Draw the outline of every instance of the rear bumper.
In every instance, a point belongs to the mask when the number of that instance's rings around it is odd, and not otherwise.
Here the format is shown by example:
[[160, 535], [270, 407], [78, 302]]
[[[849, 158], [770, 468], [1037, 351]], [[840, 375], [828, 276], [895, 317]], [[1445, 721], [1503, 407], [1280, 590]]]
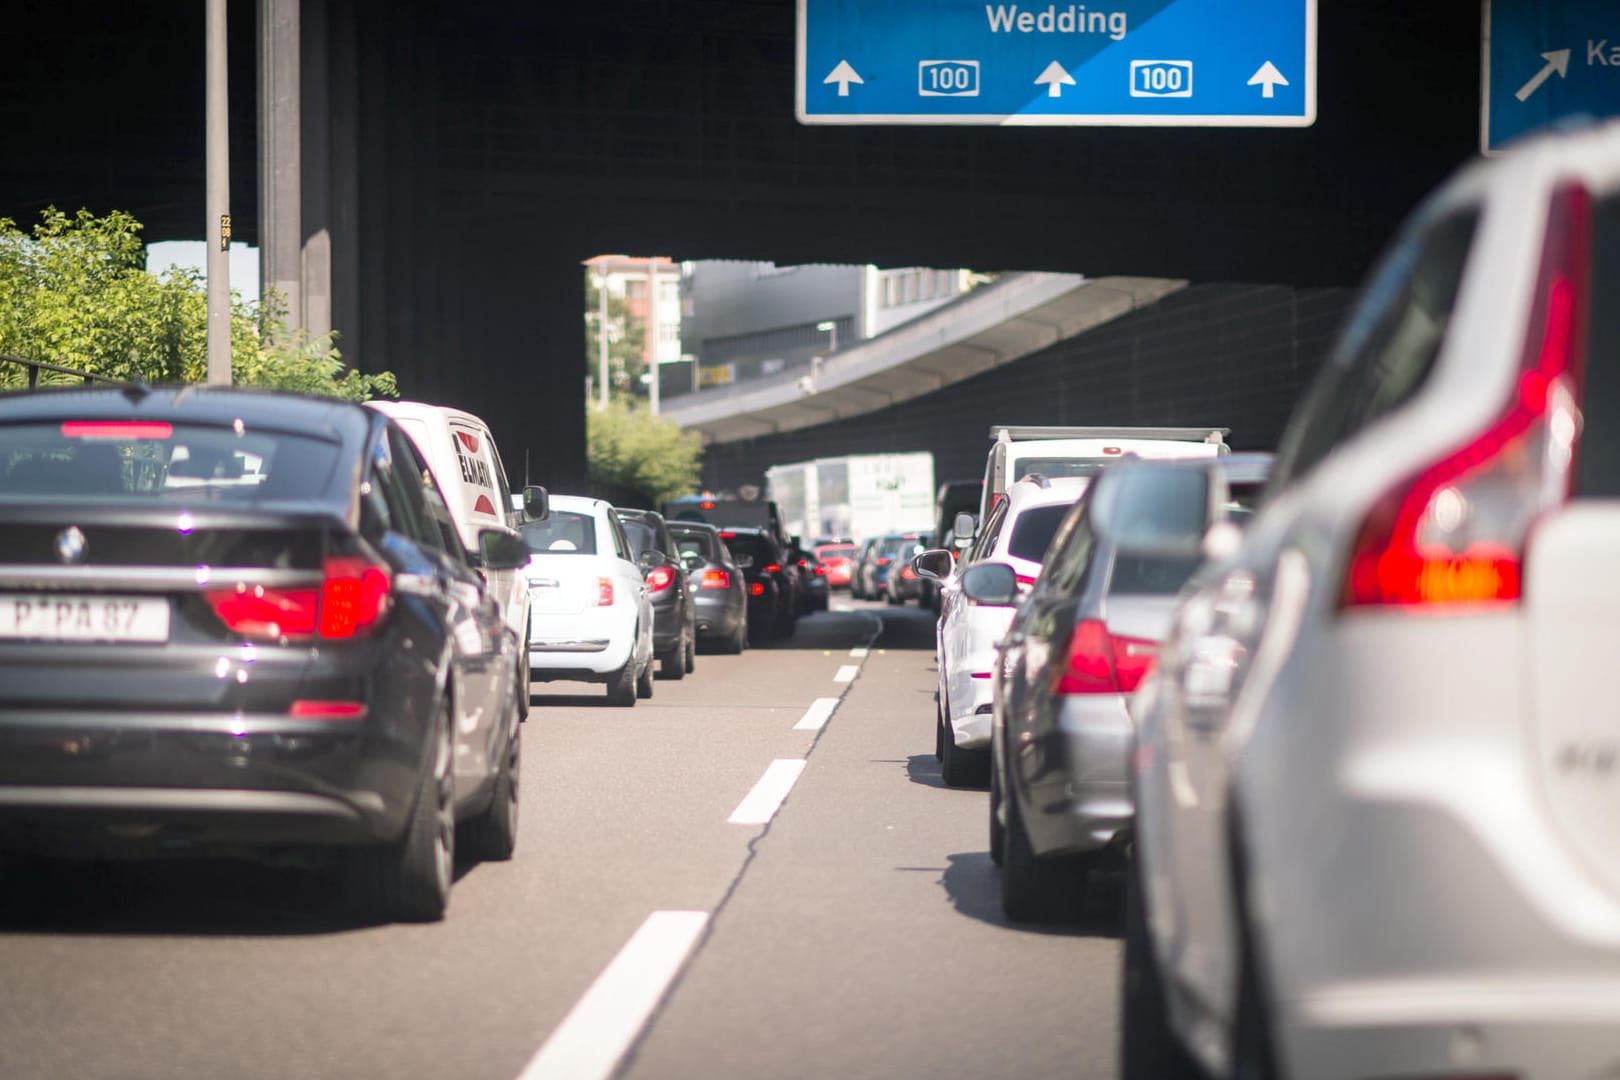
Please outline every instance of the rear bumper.
[[1048, 796], [1038, 816], [1032, 815], [1028, 825], [1032, 842], [1040, 855], [1082, 854], [1111, 846], [1132, 823], [1133, 809], [1127, 770], [1134, 729], [1122, 694], [1099, 694], [1066, 696], [1057, 706], [1057, 730], [1049, 738], [1048, 752], [1054, 767], [1041, 785]]
[[529, 652], [531, 682], [558, 680], [592, 680], [604, 678], [623, 668], [634, 645], [634, 610], [614, 607], [600, 607], [574, 614], [535, 614], [531, 616]]
[[0, 848], [51, 854], [151, 854], [166, 850], [203, 852], [221, 848], [342, 845], [384, 841], [400, 834], [415, 786], [416, 767], [406, 764], [394, 739], [370, 721], [290, 721], [284, 717], [124, 714], [115, 716], [8, 710], [0, 720]]
[[695, 619], [699, 637], [705, 639], [728, 639], [734, 635], [738, 627], [747, 617], [746, 604], [743, 597], [724, 590], [709, 590], [707, 595], [700, 589], [695, 600]]

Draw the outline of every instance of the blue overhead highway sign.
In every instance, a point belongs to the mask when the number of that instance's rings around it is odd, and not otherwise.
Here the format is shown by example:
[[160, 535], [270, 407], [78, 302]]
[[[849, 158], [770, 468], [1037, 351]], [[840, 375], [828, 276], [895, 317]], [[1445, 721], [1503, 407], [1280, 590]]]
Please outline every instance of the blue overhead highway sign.
[[1510, 139], [1561, 118], [1580, 115], [1601, 117], [1620, 115], [1620, 3], [1615, 0], [1486, 0], [1482, 49], [1483, 68], [1481, 146], [1487, 153], [1497, 149]]
[[1316, 0], [1092, 0], [1088, 3], [1018, 0], [798, 0], [796, 115], [806, 124], [973, 124], [1160, 126], [1308, 126], [1314, 122], [1316, 103]]

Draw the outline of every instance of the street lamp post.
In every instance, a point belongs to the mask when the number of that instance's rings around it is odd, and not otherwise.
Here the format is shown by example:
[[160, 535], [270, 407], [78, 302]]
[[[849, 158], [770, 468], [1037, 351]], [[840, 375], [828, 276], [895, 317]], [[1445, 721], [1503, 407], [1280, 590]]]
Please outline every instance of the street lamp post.
[[229, 386], [232, 382], [230, 324], [229, 244], [230, 240], [226, 0], [205, 0], [205, 98], [206, 132], [205, 151], [207, 228], [206, 285], [206, 384]]
[[818, 323], [816, 329], [821, 332], [829, 333], [830, 339], [828, 353], [834, 353], [838, 350], [837, 333], [837, 323], [833, 320], [827, 320]]

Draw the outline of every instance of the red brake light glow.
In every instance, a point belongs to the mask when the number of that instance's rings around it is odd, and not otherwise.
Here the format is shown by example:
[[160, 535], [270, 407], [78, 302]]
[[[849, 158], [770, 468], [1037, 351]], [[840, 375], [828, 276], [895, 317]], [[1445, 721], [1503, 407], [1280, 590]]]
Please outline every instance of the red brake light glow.
[[296, 719], [356, 720], [363, 719], [367, 714], [368, 708], [365, 702], [328, 700], [297, 700], [290, 706], [289, 715]]
[[1520, 596], [1522, 556], [1534, 520], [1542, 511], [1566, 499], [1578, 434], [1587, 304], [1591, 199], [1583, 187], [1567, 184], [1555, 193], [1550, 208], [1535, 301], [1516, 392], [1493, 423], [1467, 443], [1424, 468], [1381, 498], [1364, 521], [1351, 555], [1342, 598], [1346, 606], [1436, 606], [1517, 601]]
[[169, 422], [151, 421], [68, 421], [59, 425], [63, 437], [76, 438], [141, 439], [169, 439], [172, 435], [172, 426]]
[[391, 585], [389, 576], [386, 571], [362, 558], [353, 556], [331, 556], [326, 561], [326, 577], [323, 585], [319, 629], [320, 637], [328, 639], [347, 639], [364, 632], [376, 623], [387, 611]]
[[1111, 634], [1106, 624], [1100, 620], [1087, 619], [1077, 623], [1071, 635], [1065, 667], [1055, 670], [1051, 688], [1054, 695], [1113, 693], [1133, 693], [1156, 659], [1158, 647], [1157, 642]]
[[229, 630], [246, 638], [265, 640], [307, 640], [317, 635], [328, 640], [344, 640], [367, 633], [390, 609], [391, 578], [385, 569], [357, 556], [331, 556], [325, 562], [325, 578], [319, 588], [283, 589], [243, 583], [204, 591], [205, 600]]
[[781, 564], [771, 563], [764, 566], [762, 572], [774, 574], [780, 572], [782, 568]]
[[750, 595], [755, 596], [761, 596], [764, 592], [764, 585], [759, 582], [755, 582], [750, 585]]
[[612, 606], [615, 597], [613, 579], [601, 576], [598, 580], [598, 593], [597, 606]]
[[207, 590], [203, 595], [226, 628], [244, 637], [275, 640], [283, 637], [293, 640], [309, 639], [316, 631], [321, 594], [320, 589], [274, 589], [240, 583], [234, 587]]
[[729, 589], [731, 581], [730, 573], [724, 570], [714, 569], [709, 569], [704, 571], [700, 584], [700, 588], [707, 589]]
[[660, 591], [670, 587], [676, 580], [675, 570], [665, 564], [654, 568], [647, 573], [646, 581], [653, 591]]
[[912, 568], [909, 564], [901, 567], [899, 576], [903, 579], [909, 580], [913, 579], [917, 576]]
[[737, 535], [735, 532], [723, 531], [718, 534], [722, 539], [735, 539]]

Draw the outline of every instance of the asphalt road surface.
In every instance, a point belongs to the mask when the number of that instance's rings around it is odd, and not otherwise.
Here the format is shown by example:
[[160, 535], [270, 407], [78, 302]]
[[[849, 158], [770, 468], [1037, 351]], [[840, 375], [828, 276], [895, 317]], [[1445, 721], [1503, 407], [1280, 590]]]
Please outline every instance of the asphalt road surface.
[[803, 620], [795, 638], [737, 656], [700, 655], [696, 672], [629, 710], [605, 708], [599, 686], [540, 684], [524, 737], [519, 852], [511, 863], [463, 866], [445, 922], [430, 926], [358, 925], [330, 900], [331, 881], [314, 871], [211, 863], [51, 867], [46, 878], [0, 879], [0, 1078], [476, 1078], [480, 1080], [665, 1080], [671, 1078], [1112, 1077], [1119, 950], [1115, 899], [1102, 890], [1074, 925], [1012, 928], [1000, 914], [998, 873], [987, 856], [985, 791], [944, 789], [933, 754], [933, 623], [927, 612], [839, 600], [834, 611]]

